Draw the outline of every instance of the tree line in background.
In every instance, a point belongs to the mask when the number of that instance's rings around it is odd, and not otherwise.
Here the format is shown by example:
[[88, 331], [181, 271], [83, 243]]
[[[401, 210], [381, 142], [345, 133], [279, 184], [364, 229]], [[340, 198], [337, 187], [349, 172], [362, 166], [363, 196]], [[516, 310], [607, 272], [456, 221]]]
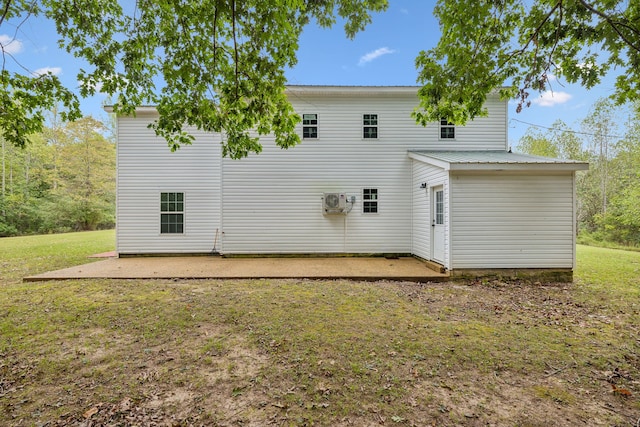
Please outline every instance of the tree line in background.
[[578, 208], [577, 219], [580, 242], [594, 244], [608, 242], [629, 246], [640, 246], [640, 113], [637, 105], [625, 108], [614, 106], [610, 100], [600, 99], [592, 108], [588, 116], [582, 120], [580, 131], [574, 131], [560, 120], [556, 121], [552, 128], [542, 132], [531, 127], [520, 140], [517, 150], [525, 153], [567, 159], [588, 161], [590, 165], [589, 171], [577, 173], [577, 192]]
[[47, 126], [40, 132], [32, 135], [24, 148], [17, 147], [0, 138], [1, 155], [0, 236], [90, 230], [115, 227], [115, 142], [104, 134], [109, 132], [104, 123], [91, 117], [85, 117], [73, 122], [62, 121], [60, 116], [55, 111], [50, 114]]

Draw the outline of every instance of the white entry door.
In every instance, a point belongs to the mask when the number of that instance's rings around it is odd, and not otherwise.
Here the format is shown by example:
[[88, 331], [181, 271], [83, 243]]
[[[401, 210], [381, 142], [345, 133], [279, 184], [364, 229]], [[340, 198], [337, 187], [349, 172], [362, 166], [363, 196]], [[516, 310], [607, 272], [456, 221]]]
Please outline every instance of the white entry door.
[[431, 198], [432, 202], [432, 230], [431, 234], [432, 248], [432, 259], [437, 262], [444, 263], [445, 232], [444, 221], [444, 192], [442, 186], [432, 188]]

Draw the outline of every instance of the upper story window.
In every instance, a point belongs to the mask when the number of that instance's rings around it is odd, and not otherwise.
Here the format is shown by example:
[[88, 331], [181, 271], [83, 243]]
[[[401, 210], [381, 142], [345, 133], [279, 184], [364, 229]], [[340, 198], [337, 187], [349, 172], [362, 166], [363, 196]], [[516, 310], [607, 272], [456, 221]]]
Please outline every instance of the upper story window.
[[440, 122], [440, 139], [455, 139], [455, 125], [452, 123], [443, 118]]
[[363, 114], [363, 138], [368, 139], [378, 139], [378, 114]]
[[364, 188], [363, 191], [363, 213], [378, 213], [378, 189], [372, 188]]
[[161, 217], [160, 226], [161, 224], [161, 234], [182, 234], [184, 231], [184, 193], [180, 192], [163, 192], [161, 195], [160, 205]]
[[303, 114], [303, 139], [314, 139], [318, 138], [318, 114]]

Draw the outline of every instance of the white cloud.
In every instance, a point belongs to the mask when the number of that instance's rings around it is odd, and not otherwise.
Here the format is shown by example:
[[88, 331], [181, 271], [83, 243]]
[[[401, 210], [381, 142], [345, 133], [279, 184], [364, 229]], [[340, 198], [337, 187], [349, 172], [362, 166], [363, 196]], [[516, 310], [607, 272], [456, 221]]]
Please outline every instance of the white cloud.
[[572, 97], [572, 95], [568, 93], [560, 91], [545, 91], [537, 98], [532, 100], [532, 103], [544, 107], [551, 107], [568, 102]]
[[381, 56], [394, 53], [395, 51], [390, 49], [386, 47], [382, 47], [366, 54], [361, 57], [358, 64], [360, 66], [362, 66], [369, 62], [373, 61]]
[[0, 34], [0, 44], [4, 52], [10, 54], [15, 54], [20, 53], [23, 49], [23, 43], [19, 40], [5, 34]]
[[400, 11], [402, 14], [406, 15], [410, 14], [409, 13], [408, 9], [405, 8], [401, 8]]
[[38, 69], [33, 72], [34, 75], [39, 76], [49, 73], [49, 72], [54, 75], [59, 75], [63, 72], [61, 67], [44, 67]]

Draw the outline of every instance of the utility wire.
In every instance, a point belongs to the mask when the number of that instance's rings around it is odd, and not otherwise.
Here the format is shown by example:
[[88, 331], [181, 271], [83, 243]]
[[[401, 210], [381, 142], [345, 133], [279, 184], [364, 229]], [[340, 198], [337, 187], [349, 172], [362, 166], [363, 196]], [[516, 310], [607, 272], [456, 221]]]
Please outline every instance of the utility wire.
[[539, 128], [556, 131], [567, 132], [575, 134], [578, 134], [590, 136], [600, 136], [616, 138], [624, 138], [623, 136], [617, 135], [613, 135], [609, 134], [601, 135], [587, 132], [583, 132], [560, 128], [549, 127], [541, 125], [531, 123], [512, 118], [509, 122], [513, 121]]

